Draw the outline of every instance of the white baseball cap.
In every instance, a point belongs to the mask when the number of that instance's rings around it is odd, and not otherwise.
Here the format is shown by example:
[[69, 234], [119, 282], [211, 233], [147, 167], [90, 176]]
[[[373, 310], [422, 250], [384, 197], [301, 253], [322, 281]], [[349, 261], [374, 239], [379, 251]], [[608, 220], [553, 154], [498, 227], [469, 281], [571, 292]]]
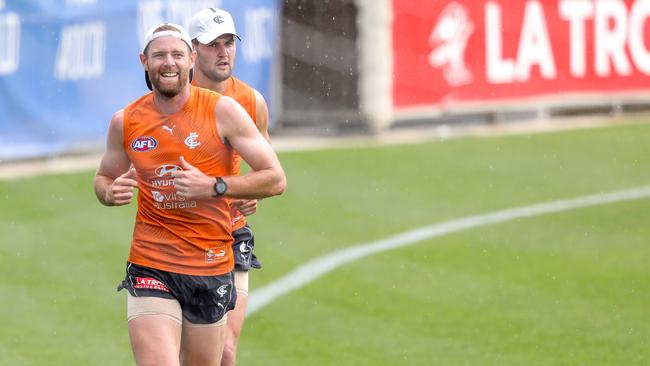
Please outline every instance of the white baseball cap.
[[[171, 23], [163, 23], [156, 25], [149, 29], [144, 38], [142, 49], [142, 53], [151, 42], [157, 38], [165, 36], [170, 36], [178, 38], [182, 40], [189, 46], [191, 50], [193, 49], [191, 39], [187, 30], [181, 26], [177, 24]], [[170, 26], [176, 29], [176, 31], [172, 30], [163, 30], [157, 31], [155, 30], [165, 25]]]
[[203, 44], [207, 44], [211, 42], [215, 39], [224, 34], [231, 34], [238, 38], [241, 42], [241, 39], [236, 32], [233, 18], [227, 11], [215, 8], [206, 8], [196, 13], [190, 21], [188, 29], [189, 29], [189, 34], [191, 39], [196, 39]]

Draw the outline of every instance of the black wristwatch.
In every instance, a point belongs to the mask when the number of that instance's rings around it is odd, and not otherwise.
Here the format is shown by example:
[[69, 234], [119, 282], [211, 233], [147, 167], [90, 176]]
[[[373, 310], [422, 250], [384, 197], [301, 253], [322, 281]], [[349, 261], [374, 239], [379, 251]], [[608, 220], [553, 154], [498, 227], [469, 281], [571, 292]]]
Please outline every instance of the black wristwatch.
[[226, 182], [220, 177], [216, 177], [216, 181], [214, 185], [214, 191], [215, 191], [214, 195], [215, 197], [219, 197], [223, 196], [226, 192], [228, 187], [227, 186]]

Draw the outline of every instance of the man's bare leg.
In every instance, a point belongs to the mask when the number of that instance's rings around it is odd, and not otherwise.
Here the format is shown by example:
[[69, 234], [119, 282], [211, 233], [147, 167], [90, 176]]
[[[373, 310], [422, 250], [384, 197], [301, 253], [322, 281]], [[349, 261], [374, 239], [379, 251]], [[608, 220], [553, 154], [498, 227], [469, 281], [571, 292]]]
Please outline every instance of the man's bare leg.
[[235, 308], [228, 313], [227, 326], [222, 360], [221, 362], [221, 366], [236, 366], [236, 355], [238, 343], [243, 325], [248, 302], [248, 271], [235, 271], [235, 285], [237, 292], [237, 299]]
[[201, 324], [191, 324], [185, 318], [183, 322], [180, 360], [182, 366], [217, 366], [220, 364], [224, 346], [226, 317], [216, 323], [203, 325]]
[[156, 297], [135, 297], [127, 294], [127, 312], [129, 333], [135, 360], [138, 366], [159, 365], [179, 365], [178, 355], [180, 351], [181, 335], [181, 311], [180, 306], [176, 300], [165, 299]]

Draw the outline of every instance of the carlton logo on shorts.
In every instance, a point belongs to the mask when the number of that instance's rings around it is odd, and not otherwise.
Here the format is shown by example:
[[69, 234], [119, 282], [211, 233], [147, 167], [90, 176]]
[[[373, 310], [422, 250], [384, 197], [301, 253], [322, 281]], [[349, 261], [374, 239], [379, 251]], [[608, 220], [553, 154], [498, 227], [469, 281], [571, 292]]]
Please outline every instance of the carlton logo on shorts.
[[226, 284], [221, 286], [217, 289], [217, 293], [218, 293], [220, 297], [223, 297], [228, 291], [229, 286], [230, 285]]
[[135, 282], [133, 286], [134, 289], [141, 289], [158, 290], [166, 292], [171, 292], [164, 283], [153, 278], [147, 277], [148, 278], [139, 277], [135, 277]]
[[138, 152], [145, 152], [150, 151], [156, 148], [158, 143], [157, 140], [152, 137], [145, 136], [141, 136], [134, 140], [131, 144], [131, 149]]

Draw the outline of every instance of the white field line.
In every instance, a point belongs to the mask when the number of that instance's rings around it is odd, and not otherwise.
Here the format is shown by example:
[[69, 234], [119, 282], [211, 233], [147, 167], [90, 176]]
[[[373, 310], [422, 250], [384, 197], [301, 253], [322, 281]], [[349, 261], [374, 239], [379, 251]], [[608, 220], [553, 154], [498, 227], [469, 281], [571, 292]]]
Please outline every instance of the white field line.
[[469, 229], [510, 221], [515, 219], [560, 212], [586, 207], [650, 197], [650, 185], [631, 189], [568, 199], [519, 207], [456, 219], [418, 228], [383, 239], [346, 248], [312, 260], [297, 268], [275, 281], [250, 293], [247, 315], [251, 315], [281, 296], [298, 289], [321, 277], [329, 272], [350, 262], [378, 253], [412, 245], [422, 241]]

